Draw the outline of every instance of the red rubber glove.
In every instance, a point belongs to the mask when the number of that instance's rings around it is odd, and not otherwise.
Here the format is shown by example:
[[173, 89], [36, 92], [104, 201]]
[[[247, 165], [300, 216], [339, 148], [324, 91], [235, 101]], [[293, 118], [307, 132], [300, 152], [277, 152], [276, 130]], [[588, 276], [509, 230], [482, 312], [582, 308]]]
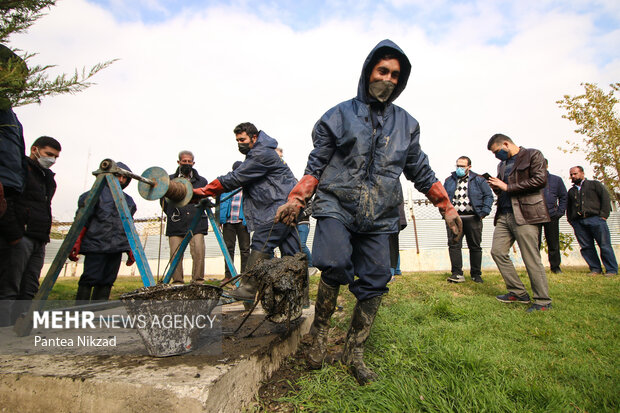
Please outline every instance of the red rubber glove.
[[203, 188], [194, 188], [193, 191], [194, 195], [198, 197], [215, 197], [221, 193], [225, 192], [223, 187], [219, 180], [215, 179]]
[[134, 264], [135, 262], [135, 258], [132, 251], [130, 249], [127, 253], [128, 257], [126, 262], [126, 266], [130, 266]]
[[443, 185], [437, 180], [426, 194], [426, 197], [438, 208], [448, 227], [452, 231], [454, 239], [458, 240], [462, 236], [463, 232], [462, 222], [457, 212], [451, 203]]
[[291, 226], [295, 225], [299, 214], [302, 208], [306, 207], [306, 202], [313, 196], [319, 181], [313, 175], [304, 175], [294, 188], [290, 192], [286, 203], [278, 208], [275, 218], [275, 222], [281, 222], [287, 225]]
[[87, 231], [87, 227], [84, 227], [81, 231], [69, 255], [69, 260], [76, 262], [79, 260], [78, 255], [80, 251], [82, 241], [86, 231]]

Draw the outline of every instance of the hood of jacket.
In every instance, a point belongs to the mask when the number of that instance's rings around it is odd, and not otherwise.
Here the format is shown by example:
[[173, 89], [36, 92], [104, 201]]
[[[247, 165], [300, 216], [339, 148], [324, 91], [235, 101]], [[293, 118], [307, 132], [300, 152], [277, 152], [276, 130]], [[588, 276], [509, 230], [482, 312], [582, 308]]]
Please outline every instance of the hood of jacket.
[[258, 134], [257, 139], [252, 148], [251, 151], [259, 150], [262, 148], [269, 148], [274, 150], [278, 147], [278, 143], [275, 139], [270, 137], [266, 133], [261, 130]]
[[400, 95], [405, 88], [411, 71], [411, 65], [407, 57], [402, 50], [402, 49], [389, 39], [385, 39], [378, 43], [372, 50], [364, 62], [362, 71], [358, 85], [357, 99], [365, 103], [379, 103], [375, 98], [369, 95], [368, 90], [369, 77], [380, 56], [387, 54], [391, 54], [396, 55], [400, 63], [401, 71], [397, 85], [386, 103], [390, 104]]

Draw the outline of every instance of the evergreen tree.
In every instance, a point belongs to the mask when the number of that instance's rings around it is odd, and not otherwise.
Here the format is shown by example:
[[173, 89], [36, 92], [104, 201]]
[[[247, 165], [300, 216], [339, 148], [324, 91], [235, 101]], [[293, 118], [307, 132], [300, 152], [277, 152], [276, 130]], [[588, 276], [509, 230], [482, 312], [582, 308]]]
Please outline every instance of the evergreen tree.
[[570, 145], [567, 149], [559, 148], [565, 152], [583, 151], [586, 155], [586, 159], [594, 168], [594, 178], [605, 184], [611, 194], [615, 196], [616, 201], [620, 201], [620, 118], [615, 106], [619, 100], [614, 96], [615, 92], [620, 91], [620, 83], [610, 84], [611, 89], [607, 94], [595, 84], [582, 83], [586, 93], [575, 96], [565, 95], [563, 99], [556, 102], [560, 107], [565, 109], [567, 113], [561, 117], [575, 122], [579, 128], [574, 131], [585, 136], [582, 142], [576, 142], [566, 141]]
[[48, 79], [47, 71], [55, 65], [35, 65], [28, 68], [28, 61], [36, 54], [15, 49], [15, 53], [1, 44], [8, 44], [11, 35], [24, 32], [46, 13], [45, 12], [56, 4], [57, 0], [0, 0], [0, 47], [0, 71], [0, 110], [32, 103], [40, 103], [42, 97], [67, 93], [74, 93], [84, 90], [93, 84], [89, 80], [98, 72], [113, 63], [115, 60], [99, 63], [88, 70], [84, 67], [80, 72], [76, 69], [72, 75], [62, 74], [52, 80]]

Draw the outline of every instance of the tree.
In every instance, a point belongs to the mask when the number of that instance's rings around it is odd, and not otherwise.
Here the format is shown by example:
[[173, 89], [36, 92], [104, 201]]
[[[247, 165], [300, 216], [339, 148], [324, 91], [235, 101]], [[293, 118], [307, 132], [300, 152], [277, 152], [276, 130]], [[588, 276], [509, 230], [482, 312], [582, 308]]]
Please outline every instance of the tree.
[[[40, 103], [42, 97], [68, 93], [76, 93], [85, 89], [92, 85], [89, 80], [98, 72], [112, 64], [115, 60], [98, 63], [88, 70], [84, 67], [80, 72], [76, 69], [73, 75], [61, 74], [53, 80], [49, 80], [46, 71], [56, 65], [35, 65], [29, 68], [27, 63], [36, 54], [15, 49], [13, 54], [10, 49], [2, 47], [0, 51], [0, 110], [32, 103]], [[11, 35], [24, 32], [45, 14], [44, 11], [54, 6], [58, 0], [0, 0], [0, 45], [9, 43], [9, 39]]]
[[556, 102], [560, 107], [565, 109], [567, 114], [562, 117], [575, 122], [579, 128], [574, 131], [585, 136], [582, 142], [572, 142], [567, 140], [568, 148], [558, 148], [566, 152], [573, 153], [579, 151], [586, 153], [586, 159], [594, 168], [594, 178], [602, 182], [615, 197], [616, 201], [620, 202], [620, 118], [616, 109], [617, 99], [614, 95], [620, 88], [620, 83], [610, 84], [611, 89], [607, 94], [595, 84], [587, 83], [581, 83], [585, 90], [584, 94], [573, 96], [565, 95], [563, 99]]

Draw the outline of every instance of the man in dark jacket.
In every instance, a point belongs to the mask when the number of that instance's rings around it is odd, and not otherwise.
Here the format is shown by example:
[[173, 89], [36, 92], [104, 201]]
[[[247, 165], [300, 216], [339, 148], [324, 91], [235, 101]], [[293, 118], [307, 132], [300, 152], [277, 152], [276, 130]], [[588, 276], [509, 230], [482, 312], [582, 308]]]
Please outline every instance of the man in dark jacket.
[[[286, 197], [297, 181], [287, 164], [283, 162], [275, 150], [278, 146], [277, 141], [255, 127], [252, 123], [246, 122], [235, 127], [234, 132], [239, 151], [247, 157], [238, 168], [216, 179], [203, 188], [193, 190], [198, 197], [210, 196], [215, 197], [225, 192], [229, 192], [239, 187], [243, 187], [243, 207], [248, 231], [253, 231], [250, 256], [246, 267], [250, 269], [259, 261], [271, 258], [276, 247], [285, 255], [293, 255], [300, 250], [300, 242], [296, 231], [281, 223], [273, 223], [277, 209], [286, 202]], [[257, 289], [256, 280], [252, 277], [243, 277], [241, 286], [228, 294], [237, 299], [253, 300]]]
[[[11, 248], [19, 243], [23, 233], [23, 226], [19, 219], [18, 214], [17, 202], [24, 189], [26, 177], [28, 172], [28, 163], [26, 159], [25, 145], [22, 126], [12, 109], [9, 94], [17, 94], [23, 85], [14, 84], [8, 85], [3, 85], [3, 91], [8, 92], [0, 95], [0, 183], [3, 188], [0, 198], [0, 208], [5, 210], [0, 216], [0, 277], [10, 269], [10, 262]], [[12, 51], [4, 45], [0, 45], [0, 63], [3, 67], [12, 66], [17, 71], [21, 70], [25, 75], [28, 70], [26, 63]]]
[[[128, 253], [127, 266], [132, 265], [134, 260], [128, 240], [119, 214], [110, 189], [105, 183], [101, 193], [90, 218], [80, 234], [68, 258], [74, 261], [78, 260], [77, 254], [81, 254], [85, 256], [83, 273], [79, 280], [76, 301], [85, 301], [108, 300], [119, 270], [123, 251]], [[132, 197], [123, 192], [129, 211], [133, 217], [137, 209]], [[118, 178], [121, 188], [126, 188], [132, 179], [119, 175]], [[78, 202], [78, 209], [84, 207], [86, 199], [90, 191], [80, 195]], [[122, 162], [117, 162], [118, 167], [131, 172], [130, 168]]]
[[43, 136], [36, 139], [31, 148], [30, 155], [27, 159], [28, 169], [24, 190], [16, 202], [16, 216], [20, 226], [21, 236], [19, 243], [11, 247], [7, 271], [0, 276], [0, 326], [12, 325], [19, 316], [21, 312], [26, 310], [39, 289], [39, 279], [45, 256], [45, 247], [48, 242], [52, 223], [51, 202], [56, 190], [56, 184], [53, 172], [49, 169], [60, 155], [61, 145], [56, 139], [47, 136]]
[[[561, 261], [559, 226], [559, 220], [565, 213], [567, 205], [567, 190], [561, 177], [548, 173], [548, 162], [545, 158], [545, 168], [547, 171], [547, 184], [544, 190], [544, 197], [550, 217], [550, 222], [542, 224], [546, 241], [551, 272], [558, 274], [562, 272], [560, 267]], [[539, 249], [542, 241], [542, 230], [539, 237]]]
[[[568, 192], [568, 198], [567, 219], [572, 226], [581, 249], [582, 256], [589, 266], [591, 277], [602, 273], [601, 260], [606, 270], [605, 275], [610, 276], [616, 275], [618, 271], [618, 265], [612, 245], [609, 228], [606, 221], [610, 214], [611, 206], [609, 193], [603, 184], [594, 180], [586, 180], [582, 166], [576, 166], [570, 169], [570, 175], [573, 186]], [[595, 240], [601, 250], [601, 259], [600, 261], [595, 247]]]
[[[166, 234], [169, 238], [170, 257], [172, 258], [188, 231], [191, 223], [197, 210], [194, 204], [189, 204], [183, 207], [178, 207], [171, 204], [163, 199], [163, 207], [167, 217]], [[208, 231], [208, 218], [205, 212], [194, 232], [189, 244], [191, 257], [193, 262], [192, 271], [192, 282], [201, 284], [204, 282], [205, 264], [205, 244], [204, 237]], [[193, 188], [202, 188], [208, 183], [207, 179], [199, 175], [198, 171], [194, 167], [195, 163], [193, 153], [186, 150], [179, 153], [177, 162], [179, 166], [174, 174], [170, 175], [170, 179], [181, 177], [188, 179], [191, 183]], [[173, 284], [184, 284], [183, 262], [182, 259], [172, 275], [173, 280]]]
[[[444, 181], [444, 186], [463, 223], [463, 232], [466, 239], [470, 257], [470, 269], [472, 280], [478, 283], [482, 283], [481, 271], [482, 253], [481, 242], [483, 226], [482, 219], [489, 215], [493, 204], [493, 193], [486, 180], [471, 170], [471, 159], [466, 156], [460, 156], [456, 162], [456, 170]], [[452, 274], [447, 280], [448, 282], [459, 283], [464, 282], [462, 256], [462, 238], [456, 239], [450, 236], [451, 229], [448, 227], [448, 243]]]
[[277, 220], [294, 225], [300, 210], [316, 191], [313, 214], [317, 221], [313, 244], [313, 264], [322, 271], [315, 309], [313, 344], [307, 355], [311, 367], [320, 368], [325, 357], [329, 322], [335, 308], [340, 285], [347, 285], [357, 299], [342, 358], [361, 385], [376, 379], [376, 375], [363, 363], [363, 346], [368, 336], [383, 295], [388, 291], [387, 284], [391, 278], [389, 248], [389, 234], [398, 232], [399, 226], [398, 206], [403, 200], [399, 178], [402, 173], [438, 207], [455, 234], [460, 234], [461, 221], [451, 204], [443, 187], [437, 180], [426, 155], [420, 148], [418, 122], [403, 109], [391, 103], [405, 90], [412, 66], [401, 49], [390, 40], [383, 40], [371, 51], [364, 63], [356, 97], [341, 103], [326, 112], [315, 125], [312, 134], [314, 147], [309, 156], [304, 176], [289, 195], [288, 201], [278, 212]]
[[540, 224], [550, 221], [549, 214], [542, 194], [547, 180], [547, 175], [544, 165], [544, 157], [540, 151], [516, 146], [510, 138], [502, 134], [494, 134], [489, 141], [487, 147], [500, 161], [498, 168], [498, 177], [489, 177], [489, 184], [498, 196], [496, 213], [494, 222], [496, 226], [494, 233], [491, 254], [498, 267], [508, 289], [507, 293], [496, 297], [500, 302], [530, 304], [530, 297], [521, 281], [509, 256], [509, 251], [516, 239], [529, 276], [534, 300], [526, 312], [551, 310], [551, 299], [548, 292], [548, 286], [545, 269], [542, 263], [538, 243]]

